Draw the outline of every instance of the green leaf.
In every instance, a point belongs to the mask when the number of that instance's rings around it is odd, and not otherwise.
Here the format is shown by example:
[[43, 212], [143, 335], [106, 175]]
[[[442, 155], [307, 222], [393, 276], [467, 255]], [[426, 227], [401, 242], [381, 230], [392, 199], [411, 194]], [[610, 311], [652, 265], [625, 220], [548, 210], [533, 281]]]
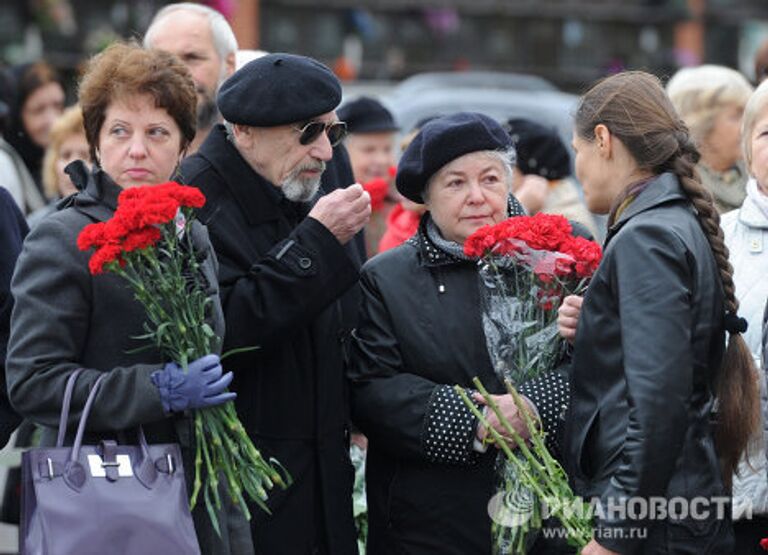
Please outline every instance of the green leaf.
[[210, 491], [210, 484], [208, 484], [209, 487], [206, 487], [204, 493], [204, 499], [206, 508], [210, 519], [214, 529], [219, 537], [221, 537], [221, 533], [215, 507], [213, 505], [211, 501], [209, 491]]
[[223, 360], [227, 358], [232, 355], [247, 352], [253, 351], [261, 349], [261, 346], [250, 346], [248, 347], [244, 347], [232, 349], [224, 353], [220, 356], [220, 360]]

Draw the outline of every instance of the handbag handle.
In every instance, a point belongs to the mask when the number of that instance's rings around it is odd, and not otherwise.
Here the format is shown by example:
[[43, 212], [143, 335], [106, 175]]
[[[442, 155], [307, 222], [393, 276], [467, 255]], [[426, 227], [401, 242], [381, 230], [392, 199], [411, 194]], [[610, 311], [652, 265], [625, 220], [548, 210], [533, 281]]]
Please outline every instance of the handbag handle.
[[[73, 462], [77, 460], [84, 435], [87, 422], [96, 394], [106, 374], [102, 374], [95, 382], [87, 398], [78, 426], [70, 458]], [[138, 437], [141, 450], [144, 459], [149, 461], [149, 447], [142, 426], [138, 425]]]
[[64, 442], [71, 403], [71, 399], [75, 383], [83, 368], [76, 368], [69, 377], [66, 384], [59, 424], [56, 447], [62, 447]]
[[74, 442], [70, 459], [73, 462], [77, 460], [82, 442], [86, 425], [91, 408], [97, 392], [100, 386], [101, 382], [106, 376], [106, 374], [102, 374], [95, 382], [87, 398], [78, 426]]

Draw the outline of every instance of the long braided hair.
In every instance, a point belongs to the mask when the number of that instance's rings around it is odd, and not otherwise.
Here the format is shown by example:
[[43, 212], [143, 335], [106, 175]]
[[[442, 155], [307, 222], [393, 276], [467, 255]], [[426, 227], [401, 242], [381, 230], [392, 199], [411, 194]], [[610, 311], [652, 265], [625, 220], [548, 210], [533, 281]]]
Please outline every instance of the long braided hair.
[[[702, 185], [695, 168], [699, 155], [686, 126], [676, 113], [658, 78], [645, 72], [625, 72], [607, 78], [599, 82], [583, 96], [575, 116], [576, 133], [584, 140], [595, 141], [595, 126], [602, 123], [627, 149], [641, 169], [650, 171], [656, 175], [670, 171], [677, 176], [682, 188], [695, 209], [699, 223], [706, 236], [718, 267], [725, 304], [724, 324], [730, 335], [721, 370], [717, 377], [718, 421], [715, 436], [716, 447], [721, 461], [724, 481], [728, 487], [739, 460], [760, 424], [760, 408], [756, 369], [750, 352], [740, 333], [742, 329], [736, 316], [738, 308], [728, 250], [725, 245], [719, 217], [711, 195]], [[625, 201], [629, 193], [626, 189], [614, 202], [614, 207]]]

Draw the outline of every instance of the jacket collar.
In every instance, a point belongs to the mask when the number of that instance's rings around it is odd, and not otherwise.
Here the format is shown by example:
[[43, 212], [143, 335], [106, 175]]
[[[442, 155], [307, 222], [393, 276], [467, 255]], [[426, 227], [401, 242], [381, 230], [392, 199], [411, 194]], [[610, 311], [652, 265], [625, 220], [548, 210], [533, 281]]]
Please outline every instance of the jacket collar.
[[117, 207], [117, 200], [122, 189], [114, 182], [110, 176], [101, 169], [96, 166], [90, 172], [82, 161], [78, 160], [69, 164], [64, 170], [80, 192], [64, 199], [56, 206], [60, 209], [71, 206], [94, 219], [104, 221], [110, 218]]
[[422, 265], [428, 267], [434, 267], [454, 264], [458, 263], [467, 262], [447, 252], [440, 248], [432, 241], [427, 232], [427, 224], [431, 218], [428, 211], [421, 216], [417, 232], [412, 237], [407, 240], [407, 243], [415, 247], [419, 253], [419, 257]]
[[211, 131], [198, 151], [199, 155], [209, 162], [223, 180], [225, 185], [234, 197], [250, 225], [279, 219], [281, 194], [274, 185], [253, 170], [251, 166], [247, 163], [227, 137], [226, 130], [222, 124], [217, 124]]
[[677, 177], [671, 173], [664, 173], [654, 178], [652, 178], [650, 182], [637, 197], [629, 205], [620, 215], [617, 221], [612, 225], [608, 231], [608, 237], [614, 234], [628, 221], [635, 216], [643, 212], [664, 204], [682, 200], [687, 202], [688, 199], [681, 187]]
[[747, 184], [747, 195], [738, 213], [738, 220], [749, 227], [758, 228], [768, 228], [768, 218], [755, 200], [754, 195], [763, 195], [757, 189], [757, 185], [753, 177]]

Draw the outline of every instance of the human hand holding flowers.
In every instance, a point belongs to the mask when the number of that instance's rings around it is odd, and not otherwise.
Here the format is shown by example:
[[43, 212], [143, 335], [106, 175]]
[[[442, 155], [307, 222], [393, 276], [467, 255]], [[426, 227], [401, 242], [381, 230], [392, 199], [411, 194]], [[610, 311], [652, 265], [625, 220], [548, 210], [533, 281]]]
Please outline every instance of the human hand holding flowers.
[[151, 376], [152, 382], [159, 390], [163, 406], [166, 413], [198, 409], [219, 405], [235, 399], [236, 393], [226, 391], [233, 378], [232, 372], [223, 373], [219, 357], [214, 354], [209, 354], [190, 363], [186, 372], [175, 362], [167, 363], [162, 370], [155, 371]]
[[[455, 385], [455, 390], [468, 408], [496, 441], [508, 462], [516, 469], [518, 479], [530, 487], [534, 494], [548, 505], [551, 516], [558, 518], [566, 532], [568, 543], [579, 549], [589, 544], [592, 536], [591, 511], [588, 505], [575, 495], [569, 485], [567, 477], [559, 462], [550, 454], [544, 445], [544, 433], [532, 417], [522, 398], [507, 380], [505, 385], [524, 421], [530, 437], [528, 442], [519, 434], [502, 413], [494, 399], [476, 376], [473, 382], [486, 404], [496, 416], [518, 449], [517, 456], [512, 450], [500, 433], [490, 425], [486, 416], [469, 398], [462, 387]], [[525, 537], [529, 526], [541, 527], [538, 504], [530, 507], [533, 512], [514, 527], [521, 533], [512, 533], [513, 553], [526, 553]], [[495, 520], [493, 527], [497, 542], [495, 553], [506, 552], [507, 545], [501, 546], [497, 541], [502, 540], [506, 543], [508, 532], [499, 532]], [[612, 555], [599, 552], [594, 553], [598, 555]], [[502, 525], [501, 529], [508, 528]]]
[[[524, 418], [521, 414], [511, 395], [506, 394], [504, 395], [491, 395], [491, 397], [507, 421], [517, 432], [522, 438], [527, 439], [530, 437]], [[486, 415], [488, 426], [478, 424], [477, 439], [483, 443], [495, 443], [494, 436], [490, 434], [488, 427], [494, 428], [510, 447], [514, 449], [516, 445], [512, 437], [508, 434], [506, 424], [502, 422], [493, 410], [488, 410]], [[472, 399], [479, 404], [483, 406], [489, 406], [481, 393], [474, 393]], [[500, 445], [496, 444], [497, 449], [501, 449]]]
[[[564, 339], [559, 335], [558, 310], [564, 298], [582, 293], [598, 266], [602, 253], [599, 245], [582, 237], [573, 236], [570, 222], [562, 216], [540, 213], [533, 216], [514, 217], [497, 224], [481, 228], [467, 238], [464, 247], [465, 255], [478, 258], [481, 284], [482, 320], [489, 355], [499, 378], [507, 383], [509, 392], [515, 399], [519, 412], [514, 415], [503, 413], [494, 399], [478, 385], [478, 389], [494, 413], [482, 414], [473, 403], [469, 408], [496, 441], [504, 456], [498, 469], [500, 484], [497, 491], [503, 501], [500, 512], [509, 512], [522, 518], [493, 520], [494, 554], [526, 554], [542, 524], [542, 507], [545, 503], [563, 523], [574, 546], [583, 547], [592, 538], [589, 517], [568, 515], [562, 508], [568, 505], [579, 506], [581, 502], [571, 491], [562, 468], [547, 450], [543, 431], [528, 410], [522, 409], [524, 402], [511, 386], [528, 383], [555, 369], [565, 354]], [[580, 297], [564, 312], [572, 321], [563, 321], [575, 337]], [[525, 421], [529, 438], [520, 433], [519, 417]], [[556, 408], [564, 411], [567, 401], [557, 400]], [[492, 425], [490, 419], [494, 414], [497, 419]]]
[[563, 300], [561, 305], [558, 309], [558, 316], [557, 320], [558, 326], [558, 331], [561, 337], [572, 343], [575, 339], [580, 311], [583, 301], [583, 297], [579, 295], [568, 295]]
[[110, 220], [87, 225], [78, 236], [78, 247], [82, 250], [95, 249], [89, 261], [90, 273], [96, 275], [111, 271], [122, 277], [146, 312], [145, 334], [139, 337], [152, 343], [137, 350], [154, 347], [170, 362], [154, 375], [153, 381], [160, 391], [166, 413], [194, 409], [194, 479], [190, 507], [194, 507], [201, 495], [215, 530], [220, 533], [216, 510], [221, 509], [220, 480], [230, 497], [249, 520], [251, 515], [245, 499], [252, 501], [269, 513], [267, 492], [276, 485], [286, 489], [291, 479], [275, 459], [265, 460], [248, 435], [238, 417], [232, 402], [233, 393], [223, 393], [231, 378], [223, 373], [218, 356], [212, 355], [221, 340], [206, 320], [213, 301], [205, 285], [212, 277], [203, 276], [204, 245], [196, 243], [193, 208], [201, 208], [206, 200], [197, 188], [170, 183], [131, 187], [120, 192], [117, 209]]

